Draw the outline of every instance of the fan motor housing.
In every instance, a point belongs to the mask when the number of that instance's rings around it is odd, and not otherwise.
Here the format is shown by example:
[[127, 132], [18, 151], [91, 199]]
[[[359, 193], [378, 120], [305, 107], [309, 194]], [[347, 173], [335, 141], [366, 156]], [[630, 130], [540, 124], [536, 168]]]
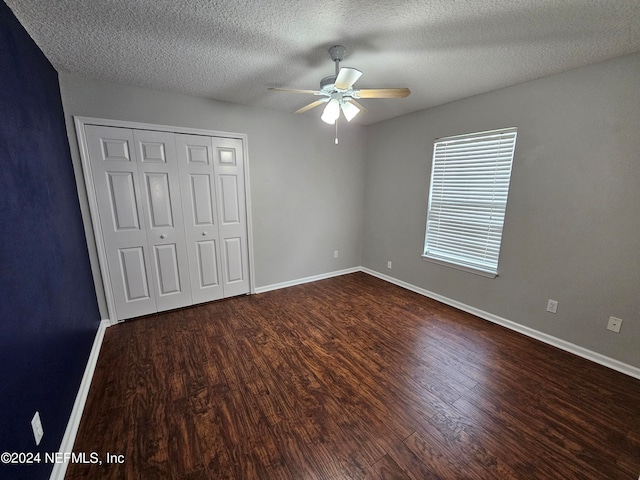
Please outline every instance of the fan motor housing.
[[336, 78], [336, 75], [331, 75], [323, 78], [320, 82], [320, 90], [327, 91], [329, 92], [333, 90]]
[[334, 62], [338, 61], [339, 62], [343, 60], [346, 53], [347, 48], [341, 45], [335, 45], [333, 46], [328, 49], [331, 58]]

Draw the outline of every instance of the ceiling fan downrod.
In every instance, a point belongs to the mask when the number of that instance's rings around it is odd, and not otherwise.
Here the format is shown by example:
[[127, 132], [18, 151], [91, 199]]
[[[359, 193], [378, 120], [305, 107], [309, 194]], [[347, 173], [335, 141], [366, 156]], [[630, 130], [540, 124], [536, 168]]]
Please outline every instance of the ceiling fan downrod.
[[337, 76], [339, 72], [339, 63], [343, 60], [347, 50], [345, 46], [339, 45], [335, 45], [330, 47], [328, 51], [332, 60], [334, 61], [335, 65], [335, 75]]

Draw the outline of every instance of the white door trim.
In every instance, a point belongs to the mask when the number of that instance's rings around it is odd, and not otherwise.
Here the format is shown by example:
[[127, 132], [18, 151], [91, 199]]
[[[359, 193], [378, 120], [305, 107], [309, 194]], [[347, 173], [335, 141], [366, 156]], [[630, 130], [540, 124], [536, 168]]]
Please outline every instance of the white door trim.
[[255, 294], [254, 257], [249, 170], [248, 138], [246, 134], [172, 126], [79, 116], [74, 116], [74, 121], [79, 150], [82, 163], [83, 176], [90, 208], [90, 213], [100, 267], [100, 272], [105, 294], [109, 318], [117, 318], [114, 298], [109, 279], [109, 273], [103, 270], [107, 264], [106, 252], [98, 212], [98, 202], [92, 178], [92, 173], [87, 141], [85, 133], [85, 125], [93, 125], [143, 130], [150, 130], [184, 134], [200, 135], [212, 137], [233, 138], [241, 140], [243, 144], [245, 165], [244, 174], [246, 205], [247, 233], [247, 243], [249, 267], [249, 279], [250, 293]]

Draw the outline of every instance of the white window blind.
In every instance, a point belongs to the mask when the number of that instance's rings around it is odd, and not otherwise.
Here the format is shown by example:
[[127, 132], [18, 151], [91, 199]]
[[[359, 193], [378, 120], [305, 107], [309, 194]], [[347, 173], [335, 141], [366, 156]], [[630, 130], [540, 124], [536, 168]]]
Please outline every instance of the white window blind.
[[437, 139], [434, 146], [424, 257], [433, 260], [493, 277], [497, 275], [499, 255], [517, 132], [516, 127]]

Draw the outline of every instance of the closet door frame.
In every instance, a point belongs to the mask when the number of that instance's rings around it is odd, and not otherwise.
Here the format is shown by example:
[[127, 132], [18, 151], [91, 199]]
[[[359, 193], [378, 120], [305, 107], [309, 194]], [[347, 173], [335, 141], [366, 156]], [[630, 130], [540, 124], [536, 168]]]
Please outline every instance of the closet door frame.
[[[250, 185], [248, 143], [247, 134], [162, 125], [79, 116], [73, 116], [75, 128], [82, 165], [83, 178], [89, 204], [91, 221], [100, 268], [100, 276], [103, 285], [109, 317], [112, 323], [117, 323], [116, 305], [110, 281], [107, 265], [106, 247], [103, 240], [103, 234], [98, 211], [98, 201], [93, 182], [92, 170], [85, 130], [85, 126], [90, 125], [125, 128], [136, 130], [147, 130], [181, 134], [237, 139], [242, 140], [244, 155], [244, 171], [246, 223], [250, 294], [255, 294], [254, 261]], [[87, 247], [90, 251], [93, 247], [88, 243]], [[98, 295], [99, 290], [95, 288]]]

